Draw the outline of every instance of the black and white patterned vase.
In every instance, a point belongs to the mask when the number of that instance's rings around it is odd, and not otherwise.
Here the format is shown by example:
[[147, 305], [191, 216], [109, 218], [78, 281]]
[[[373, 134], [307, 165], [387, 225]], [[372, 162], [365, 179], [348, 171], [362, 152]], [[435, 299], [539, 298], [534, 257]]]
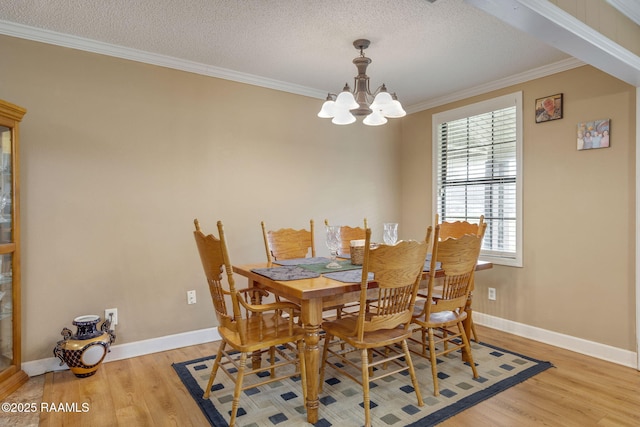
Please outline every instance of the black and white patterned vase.
[[71, 330], [65, 327], [61, 332], [63, 340], [58, 341], [56, 346], [53, 351], [54, 355], [61, 360], [60, 365], [67, 364], [74, 375], [79, 378], [88, 377], [94, 375], [116, 338], [114, 331], [110, 329], [111, 319], [106, 319], [98, 329], [98, 324], [101, 318], [96, 315], [84, 315], [74, 319], [73, 323], [77, 328], [76, 334], [72, 335]]

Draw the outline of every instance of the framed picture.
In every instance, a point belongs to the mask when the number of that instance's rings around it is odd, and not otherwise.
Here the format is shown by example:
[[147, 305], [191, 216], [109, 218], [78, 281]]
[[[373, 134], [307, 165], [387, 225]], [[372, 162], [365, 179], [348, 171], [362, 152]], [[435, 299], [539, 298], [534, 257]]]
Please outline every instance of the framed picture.
[[577, 128], [577, 150], [583, 150], [601, 148], [608, 148], [610, 145], [610, 119], [603, 119], [599, 120], [578, 123]]
[[536, 123], [540, 123], [560, 119], [563, 117], [563, 95], [561, 92], [560, 94], [552, 95], [536, 99], [535, 104], [535, 119]]

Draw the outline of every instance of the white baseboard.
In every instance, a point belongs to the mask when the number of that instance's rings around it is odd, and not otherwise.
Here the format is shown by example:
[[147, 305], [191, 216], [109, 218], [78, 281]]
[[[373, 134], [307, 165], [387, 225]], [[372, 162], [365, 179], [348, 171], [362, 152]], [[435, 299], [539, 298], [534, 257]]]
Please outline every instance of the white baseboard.
[[[474, 311], [473, 315], [474, 321], [478, 324], [537, 341], [636, 369], [640, 369], [637, 363], [638, 358], [636, 353], [606, 345], [511, 321]], [[220, 340], [221, 338], [216, 327], [123, 344], [112, 346], [110, 351], [105, 358], [104, 363], [194, 345]], [[22, 369], [30, 376], [37, 376], [47, 372], [65, 370], [69, 368], [65, 365], [60, 366], [60, 360], [54, 357], [21, 363]]]
[[[104, 364], [112, 361], [130, 358], [183, 347], [216, 341], [221, 339], [217, 327], [176, 334], [118, 345], [111, 346], [110, 351], [105, 357]], [[60, 360], [53, 357], [51, 358], [36, 360], [22, 363], [22, 369], [30, 376], [37, 376], [52, 371], [58, 371], [70, 369], [66, 364], [60, 365]]]
[[592, 357], [640, 370], [640, 366], [637, 365], [638, 358], [635, 352], [614, 347], [555, 332], [508, 320], [474, 311], [473, 314], [473, 319], [476, 324], [485, 326], [561, 348], [577, 352]]

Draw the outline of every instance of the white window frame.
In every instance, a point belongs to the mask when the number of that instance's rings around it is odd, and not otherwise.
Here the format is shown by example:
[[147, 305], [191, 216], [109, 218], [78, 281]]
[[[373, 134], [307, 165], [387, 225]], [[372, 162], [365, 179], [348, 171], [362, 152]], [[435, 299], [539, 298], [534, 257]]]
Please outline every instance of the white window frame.
[[432, 116], [432, 219], [437, 212], [437, 198], [438, 184], [437, 180], [438, 144], [438, 129], [440, 124], [514, 106], [516, 107], [516, 162], [517, 166], [516, 177], [516, 251], [507, 255], [501, 255], [482, 250], [480, 260], [489, 261], [495, 264], [519, 267], [523, 266], [523, 187], [523, 136], [522, 113], [522, 92], [516, 92], [510, 94], [472, 104], [451, 110], [440, 112]]

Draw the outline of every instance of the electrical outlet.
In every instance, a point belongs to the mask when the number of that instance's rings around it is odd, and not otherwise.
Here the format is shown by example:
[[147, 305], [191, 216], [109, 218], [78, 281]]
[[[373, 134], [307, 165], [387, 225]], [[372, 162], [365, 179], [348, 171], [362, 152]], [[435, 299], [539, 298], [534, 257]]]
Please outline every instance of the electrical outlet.
[[191, 291], [187, 291], [187, 303], [190, 304], [195, 304], [196, 302], [196, 291], [194, 290], [189, 290]]
[[497, 289], [489, 287], [491, 288], [488, 288], [488, 299], [491, 300], [496, 300], [496, 290]]
[[109, 309], [105, 309], [105, 320], [107, 319], [111, 319], [111, 326], [114, 326], [118, 324], [118, 317], [117, 308], [113, 308]]

